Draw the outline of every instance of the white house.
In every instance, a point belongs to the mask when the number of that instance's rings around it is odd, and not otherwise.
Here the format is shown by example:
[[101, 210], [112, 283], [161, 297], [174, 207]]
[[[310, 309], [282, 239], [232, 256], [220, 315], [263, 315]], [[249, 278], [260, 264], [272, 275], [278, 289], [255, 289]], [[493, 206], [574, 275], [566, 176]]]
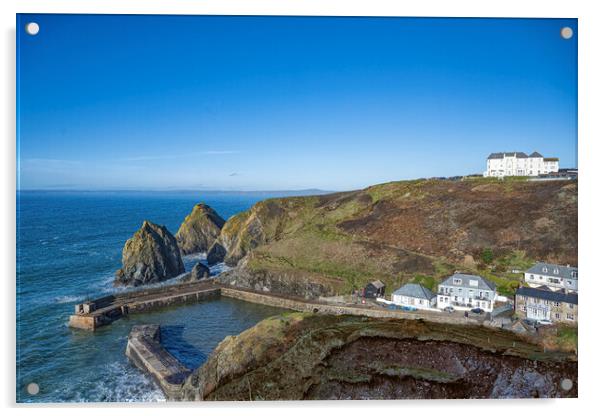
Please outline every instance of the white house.
[[392, 293], [392, 302], [397, 305], [404, 306], [414, 307], [418, 309], [431, 309], [436, 307], [437, 296], [427, 288], [419, 284], [409, 283], [404, 285]]
[[565, 266], [540, 262], [538, 262], [524, 273], [525, 283], [529, 286], [535, 288], [542, 287], [546, 287], [553, 291], [558, 291], [563, 289], [567, 292], [578, 292], [578, 267]]
[[467, 310], [473, 308], [480, 308], [487, 312], [492, 312], [497, 295], [495, 284], [480, 276], [456, 273], [446, 279], [439, 285], [437, 297], [437, 308], [441, 309], [450, 306], [460, 310]]
[[559, 158], [544, 158], [539, 152], [534, 152], [529, 155], [522, 152], [502, 152], [500, 153], [494, 153], [490, 154], [487, 160], [487, 169], [484, 173], [484, 176], [489, 177], [522, 176], [535, 176], [559, 172]]

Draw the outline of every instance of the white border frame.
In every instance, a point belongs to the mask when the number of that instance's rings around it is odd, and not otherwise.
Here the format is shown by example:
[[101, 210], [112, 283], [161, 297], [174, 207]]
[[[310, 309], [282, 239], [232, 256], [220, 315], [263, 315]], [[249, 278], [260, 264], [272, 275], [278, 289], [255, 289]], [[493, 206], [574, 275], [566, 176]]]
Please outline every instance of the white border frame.
[[50, 415], [80, 414], [105, 415], [108, 408], [126, 408], [124, 404], [90, 405], [44, 406], [15, 405], [15, 193], [16, 189], [15, 130], [15, 13], [181, 14], [384, 16], [501, 17], [562, 17], [579, 19], [579, 118], [579, 168], [580, 172], [579, 215], [580, 224], [579, 237], [581, 315], [579, 393], [579, 399], [552, 400], [462, 401], [414, 401], [214, 403], [151, 405], [139, 404], [127, 405], [128, 412], [150, 414], [165, 414], [168, 405], [185, 414], [210, 411], [213, 415], [241, 411], [257, 414], [282, 414], [286, 407], [287, 415], [340, 411], [350, 413], [420, 411], [444, 413], [448, 415], [474, 413], [493, 415], [519, 411], [567, 413], [586, 411], [597, 403], [600, 368], [599, 348], [602, 338], [599, 332], [600, 310], [597, 306], [599, 273], [598, 250], [602, 233], [601, 220], [597, 211], [601, 176], [595, 158], [601, 154], [600, 103], [602, 67], [599, 42], [602, 38], [602, 19], [594, 1], [558, 0], [539, 1], [511, 0], [502, 1], [450, 0], [428, 0], [409, 2], [378, 0], [363, 1], [345, 0], [107, 0], [22, 0], [14, 3], [2, 2], [3, 41], [2, 79], [5, 95], [0, 103], [4, 138], [2, 142], [2, 187], [0, 256], [3, 267], [4, 299], [2, 306], [5, 334], [1, 343], [3, 366], [0, 391], [3, 405], [11, 408], [10, 413], [21, 413], [36, 409]]

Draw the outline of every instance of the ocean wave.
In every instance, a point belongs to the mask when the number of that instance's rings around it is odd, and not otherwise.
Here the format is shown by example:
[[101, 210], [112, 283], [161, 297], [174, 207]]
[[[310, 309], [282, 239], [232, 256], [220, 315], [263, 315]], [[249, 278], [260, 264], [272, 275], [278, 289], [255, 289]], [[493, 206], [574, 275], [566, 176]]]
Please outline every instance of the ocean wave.
[[[158, 402], [166, 400], [164, 394], [151, 378], [128, 363], [120, 362], [115, 362], [97, 368], [93, 375], [74, 383], [67, 381], [52, 393], [45, 397], [43, 401], [48, 402]], [[38, 401], [29, 399], [25, 401]]]
[[206, 260], [207, 256], [206, 253], [194, 253], [192, 254], [188, 254], [183, 256], [183, 260], [194, 261], [201, 261]]
[[57, 303], [61, 304], [66, 303], [72, 303], [79, 302], [84, 300], [84, 296], [68, 295], [62, 295], [64, 296], [59, 296], [54, 298], [54, 302]]

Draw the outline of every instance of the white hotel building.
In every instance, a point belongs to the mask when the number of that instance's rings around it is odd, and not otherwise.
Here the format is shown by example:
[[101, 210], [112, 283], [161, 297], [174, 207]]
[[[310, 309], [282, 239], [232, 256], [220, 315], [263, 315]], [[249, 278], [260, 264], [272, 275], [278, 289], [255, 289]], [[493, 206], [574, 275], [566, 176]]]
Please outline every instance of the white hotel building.
[[528, 155], [522, 152], [502, 152], [500, 153], [492, 153], [487, 160], [487, 170], [483, 176], [490, 177], [521, 176], [536, 176], [559, 172], [559, 158], [545, 158], [537, 152]]

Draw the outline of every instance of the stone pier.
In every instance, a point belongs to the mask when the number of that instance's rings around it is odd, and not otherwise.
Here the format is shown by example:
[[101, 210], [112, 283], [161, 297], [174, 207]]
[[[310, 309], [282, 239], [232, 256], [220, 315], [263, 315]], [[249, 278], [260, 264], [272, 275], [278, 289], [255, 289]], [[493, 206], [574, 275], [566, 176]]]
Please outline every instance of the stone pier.
[[187, 368], [168, 352], [161, 344], [160, 325], [138, 325], [133, 327], [129, 335], [126, 350], [126, 356], [139, 368], [144, 372], [151, 375], [161, 388], [167, 397], [172, 400], [179, 400], [182, 387], [191, 370]]
[[145, 312], [158, 308], [187, 303], [193, 303], [215, 298], [220, 296], [220, 287], [210, 282], [196, 282], [179, 284], [152, 289], [133, 291], [111, 296], [109, 296], [75, 305], [75, 314], [71, 315], [69, 321], [70, 327], [93, 331], [102, 326], [107, 325], [118, 319], [129, 314]]

